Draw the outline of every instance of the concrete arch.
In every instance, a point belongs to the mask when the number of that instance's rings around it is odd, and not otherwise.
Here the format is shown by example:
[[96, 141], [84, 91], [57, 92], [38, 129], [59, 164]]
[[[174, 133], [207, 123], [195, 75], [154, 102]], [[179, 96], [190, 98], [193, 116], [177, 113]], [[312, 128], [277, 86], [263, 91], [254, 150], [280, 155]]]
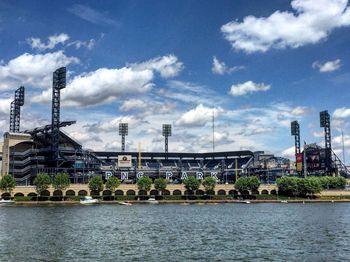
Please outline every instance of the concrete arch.
[[170, 195], [170, 191], [169, 190], [165, 190], [161, 193], [164, 195]]
[[5, 199], [9, 199], [11, 197], [10, 193], [6, 192], [1, 194], [1, 198]]
[[73, 190], [67, 190], [65, 194], [67, 196], [75, 196], [75, 191]]
[[241, 192], [241, 195], [250, 195], [250, 192], [247, 190], [243, 190], [245, 191]]
[[269, 194], [268, 190], [265, 189], [261, 191], [261, 194]]
[[277, 191], [274, 189], [272, 190], [271, 190], [270, 194], [275, 195], [277, 195]]
[[215, 195], [215, 191], [213, 190], [209, 190], [205, 193], [207, 193], [207, 195], [212, 195], [210, 196]]
[[159, 191], [154, 189], [150, 191], [150, 195], [154, 196], [158, 196], [159, 195]]
[[111, 196], [112, 195], [112, 191], [108, 190], [104, 190], [102, 193], [103, 196]]
[[226, 195], [226, 191], [222, 189], [220, 190], [218, 190], [217, 194], [220, 195]]
[[27, 196], [32, 197], [36, 197], [37, 195], [37, 193], [33, 192], [31, 192], [27, 194]]
[[43, 190], [45, 191], [42, 191], [40, 195], [43, 196], [50, 196], [50, 192], [47, 190]]
[[24, 194], [20, 192], [17, 193], [13, 195], [16, 197], [24, 197]]
[[90, 190], [90, 195], [93, 196], [100, 196], [100, 192], [96, 190], [92, 190], [91, 192]]
[[136, 195], [136, 192], [133, 190], [128, 190], [126, 193], [126, 195]]
[[147, 191], [145, 190], [139, 190], [138, 193], [139, 196], [146, 196], [147, 195]]
[[173, 195], [182, 195], [182, 192], [179, 190], [177, 189], [173, 191]]
[[63, 196], [63, 192], [60, 190], [56, 190], [53, 192], [53, 196]]
[[78, 192], [78, 196], [87, 196], [88, 194], [89, 193], [85, 190], [81, 190], [79, 191]]
[[257, 195], [259, 195], [259, 191], [258, 190], [254, 190], [253, 189], [252, 194]]
[[198, 190], [194, 193], [197, 195], [204, 195], [204, 191], [199, 189], [200, 190]]
[[115, 195], [124, 195], [124, 191], [122, 190], [116, 190], [115, 193]]
[[236, 190], [229, 190], [228, 194], [231, 195], [238, 195], [238, 191]]

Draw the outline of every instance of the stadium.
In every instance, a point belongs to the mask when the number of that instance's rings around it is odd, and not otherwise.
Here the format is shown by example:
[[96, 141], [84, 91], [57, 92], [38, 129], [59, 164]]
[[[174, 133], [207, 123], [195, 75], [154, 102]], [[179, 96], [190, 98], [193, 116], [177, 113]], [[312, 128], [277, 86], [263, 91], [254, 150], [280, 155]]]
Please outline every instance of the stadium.
[[320, 125], [325, 128], [325, 148], [315, 144], [305, 145], [302, 152], [300, 145], [300, 127], [297, 121], [291, 122], [291, 133], [295, 138], [295, 162], [285, 158], [267, 154], [262, 151], [253, 152], [245, 150], [239, 151], [196, 153], [182, 152], [168, 152], [168, 138], [171, 134], [171, 125], [163, 125], [164, 146], [165, 152], [125, 152], [125, 137], [128, 133], [128, 123], [120, 123], [119, 130], [122, 144], [120, 152], [106, 152], [86, 150], [79, 142], [75, 140], [61, 129], [75, 124], [75, 121], [60, 121], [60, 90], [66, 87], [66, 68], [62, 67], [56, 70], [53, 74], [52, 103], [52, 115], [51, 124], [28, 130], [20, 130], [20, 114], [21, 108], [24, 104], [25, 89], [21, 86], [15, 93], [14, 100], [11, 104], [9, 132], [5, 132], [1, 154], [1, 176], [10, 175], [14, 177], [18, 186], [31, 186], [38, 173], [43, 172], [47, 173], [51, 176], [61, 172], [68, 173], [73, 184], [86, 184], [92, 176], [101, 176], [105, 179], [111, 176], [116, 176], [125, 184], [135, 184], [138, 178], [142, 176], [147, 176], [153, 179], [160, 177], [167, 178], [172, 184], [181, 184], [182, 180], [189, 176], [196, 176], [198, 180], [208, 176], [215, 177], [219, 184], [233, 184], [240, 176], [257, 176], [262, 184], [274, 184], [277, 178], [286, 175], [305, 176], [306, 174], [315, 175], [349, 176], [349, 172], [346, 167], [334, 153], [331, 148], [330, 125], [330, 118], [328, 112], [324, 111], [320, 113]]

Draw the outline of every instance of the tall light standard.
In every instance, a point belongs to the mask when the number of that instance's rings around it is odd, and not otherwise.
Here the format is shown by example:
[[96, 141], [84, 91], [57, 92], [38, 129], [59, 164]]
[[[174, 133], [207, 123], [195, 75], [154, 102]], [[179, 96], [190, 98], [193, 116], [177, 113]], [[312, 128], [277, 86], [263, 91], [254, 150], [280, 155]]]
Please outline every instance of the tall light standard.
[[162, 134], [165, 138], [165, 152], [167, 155], [168, 151], [168, 137], [172, 135], [172, 129], [170, 124], [163, 124], [162, 129]]
[[125, 136], [129, 135], [128, 134], [128, 123], [120, 123], [119, 126], [119, 134], [121, 137], [121, 151], [124, 152], [125, 152]]

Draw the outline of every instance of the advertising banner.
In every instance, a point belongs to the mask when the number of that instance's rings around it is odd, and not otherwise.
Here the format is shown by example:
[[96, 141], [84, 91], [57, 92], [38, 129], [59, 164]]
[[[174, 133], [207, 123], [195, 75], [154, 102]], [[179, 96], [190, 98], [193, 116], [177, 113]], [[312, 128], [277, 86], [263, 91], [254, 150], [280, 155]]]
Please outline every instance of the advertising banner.
[[132, 166], [132, 156], [130, 155], [118, 155], [118, 168], [131, 168]]
[[298, 172], [301, 172], [303, 169], [303, 155], [304, 154], [300, 153], [296, 155], [296, 168]]

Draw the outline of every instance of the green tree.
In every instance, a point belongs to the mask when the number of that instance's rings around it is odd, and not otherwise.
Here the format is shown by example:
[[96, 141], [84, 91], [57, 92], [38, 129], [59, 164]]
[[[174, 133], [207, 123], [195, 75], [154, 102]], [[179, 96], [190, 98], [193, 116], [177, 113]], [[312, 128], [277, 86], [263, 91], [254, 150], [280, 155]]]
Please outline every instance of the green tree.
[[119, 187], [121, 183], [120, 179], [116, 178], [118, 177], [110, 176], [107, 180], [105, 184], [105, 188], [108, 190], [112, 191], [112, 195], [114, 191], [115, 194], [116, 187], [117, 188]]
[[51, 180], [48, 174], [46, 173], [38, 173], [38, 174], [34, 180], [33, 185], [34, 183], [35, 189], [36, 191], [39, 196], [41, 196], [42, 192], [48, 189], [51, 184]]
[[320, 179], [317, 177], [309, 177], [305, 178], [298, 178], [298, 182], [297, 180], [298, 186], [298, 196], [305, 197], [308, 195], [309, 195], [313, 196], [314, 194], [319, 193], [322, 189], [322, 187]]
[[185, 187], [188, 191], [192, 193], [197, 190], [199, 189], [201, 182], [193, 176], [188, 176], [187, 178], [183, 180], [183, 183]]
[[59, 173], [54, 177], [52, 185], [55, 190], [60, 190], [62, 191], [66, 189], [70, 186], [70, 182], [69, 175], [66, 173]]
[[167, 180], [163, 178], [158, 178], [154, 180], [154, 188], [163, 194], [167, 187]]
[[255, 191], [259, 189], [260, 183], [258, 178], [254, 176], [250, 176], [252, 177], [241, 177], [236, 181], [235, 185], [235, 189], [241, 193], [241, 194], [245, 191]]
[[285, 176], [285, 177], [278, 178], [277, 181], [278, 190], [279, 194], [288, 196], [292, 196], [294, 197], [298, 195], [299, 193], [299, 186], [298, 184], [299, 178], [295, 177], [289, 177]]
[[217, 182], [215, 178], [210, 176], [207, 177], [206, 176], [202, 182], [203, 187], [204, 187], [206, 192], [213, 191], [215, 188]]
[[139, 180], [138, 178], [137, 185], [139, 190], [143, 190], [148, 191], [151, 189], [152, 183], [152, 179], [146, 176], [142, 176]]
[[13, 177], [9, 175], [6, 175], [2, 177], [0, 181], [0, 190], [10, 194], [11, 196], [12, 194], [12, 192], [16, 185], [16, 181], [15, 181], [14, 177]]
[[99, 176], [96, 176], [92, 177], [89, 181], [88, 188], [89, 186], [90, 191], [94, 191], [98, 192], [98, 194], [103, 190], [103, 186], [104, 187], [102, 178]]

